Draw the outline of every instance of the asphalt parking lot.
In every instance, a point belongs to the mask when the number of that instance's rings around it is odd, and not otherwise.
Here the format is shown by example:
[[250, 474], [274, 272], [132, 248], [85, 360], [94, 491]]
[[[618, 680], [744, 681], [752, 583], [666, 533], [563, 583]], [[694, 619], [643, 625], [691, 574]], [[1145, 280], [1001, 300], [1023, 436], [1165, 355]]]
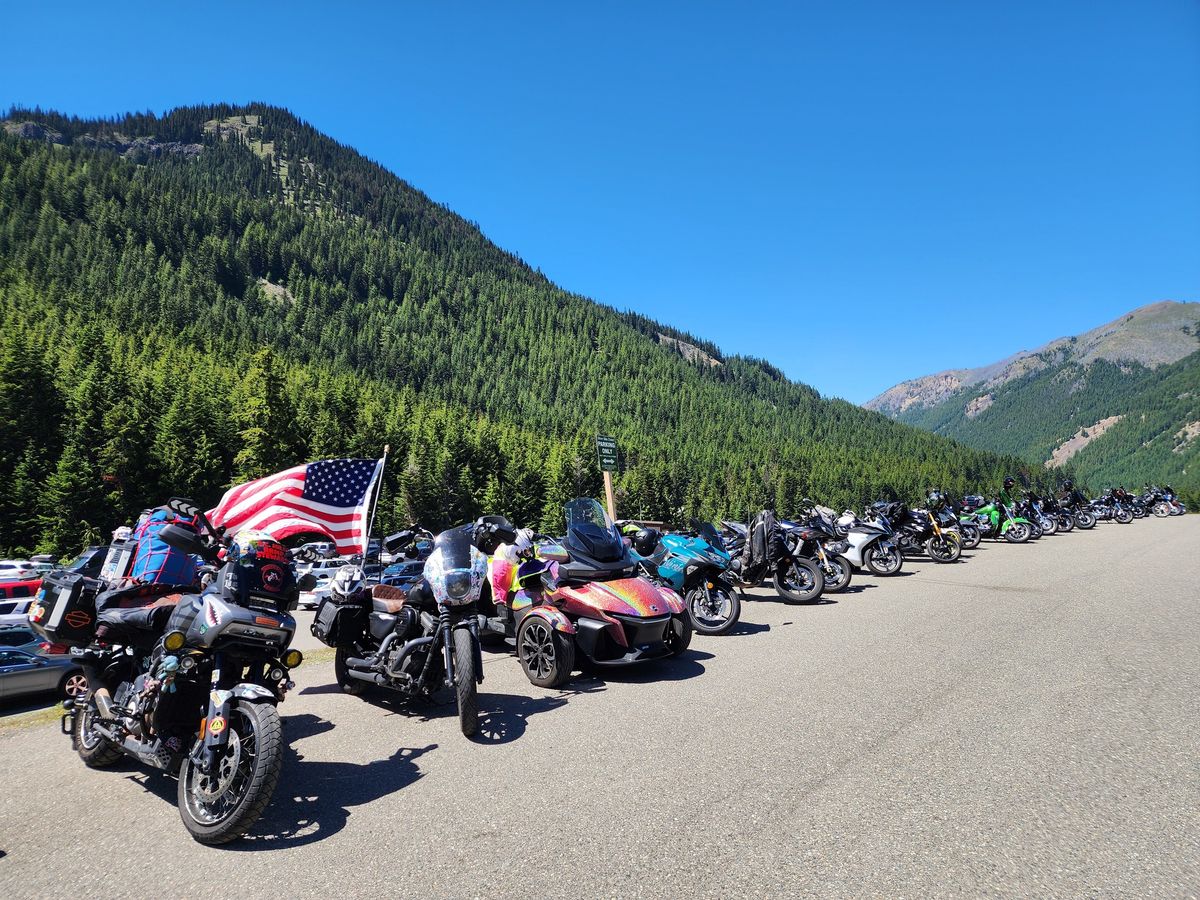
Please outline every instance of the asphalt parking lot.
[[222, 849], [193, 844], [178, 819], [174, 781], [130, 763], [100, 772], [85, 769], [54, 722], [0, 725], [0, 890], [5, 898], [76, 895], [201, 897], [786, 896], [1088, 895], [1193, 896], [1200, 892], [1200, 516], [1187, 516], [1047, 538], [1025, 547], [985, 543], [954, 566], [911, 560], [899, 578], [858, 578], [850, 592], [813, 606], [790, 606], [757, 591], [736, 634], [697, 640], [681, 659], [599, 679], [579, 676], [562, 691], [535, 689], [505, 652], [486, 654], [482, 736], [472, 743], [461, 736], [452, 704], [412, 710], [380, 694], [369, 702], [337, 692], [328, 661], [298, 669], [296, 690], [282, 707], [289, 750], [274, 801], [250, 837]]

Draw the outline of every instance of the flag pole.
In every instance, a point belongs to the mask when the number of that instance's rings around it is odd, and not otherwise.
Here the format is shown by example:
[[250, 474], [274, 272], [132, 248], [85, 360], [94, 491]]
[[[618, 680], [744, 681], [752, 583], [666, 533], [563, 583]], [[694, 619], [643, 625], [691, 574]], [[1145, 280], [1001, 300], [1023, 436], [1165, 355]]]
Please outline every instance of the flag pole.
[[[390, 452], [390, 445], [385, 444], [384, 451], [376, 481], [367, 533], [364, 541], [363, 556], [364, 566], [368, 562], [371, 537], [376, 514], [382, 490], [383, 476], [388, 456]], [[382, 571], [382, 565], [380, 561], [381, 569], [379, 579], [381, 583]], [[378, 563], [381, 554], [377, 554]]]

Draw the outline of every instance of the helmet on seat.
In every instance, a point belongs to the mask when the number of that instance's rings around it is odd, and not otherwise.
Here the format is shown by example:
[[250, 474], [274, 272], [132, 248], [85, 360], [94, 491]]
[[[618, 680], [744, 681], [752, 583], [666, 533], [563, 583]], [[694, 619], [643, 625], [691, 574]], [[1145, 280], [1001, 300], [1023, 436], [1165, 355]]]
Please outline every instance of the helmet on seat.
[[661, 538], [661, 533], [657, 528], [646, 527], [638, 530], [634, 536], [632, 542], [633, 549], [641, 556], [647, 557], [653, 554]]
[[361, 591], [365, 586], [365, 573], [360, 567], [353, 565], [347, 565], [339, 568], [330, 586], [330, 591], [334, 601], [340, 604], [348, 601]]

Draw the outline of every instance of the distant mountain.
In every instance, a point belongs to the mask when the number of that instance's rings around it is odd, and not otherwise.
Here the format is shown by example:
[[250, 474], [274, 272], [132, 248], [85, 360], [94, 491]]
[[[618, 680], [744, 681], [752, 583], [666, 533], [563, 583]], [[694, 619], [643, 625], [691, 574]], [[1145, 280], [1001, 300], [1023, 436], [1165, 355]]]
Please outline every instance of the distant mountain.
[[620, 511], [627, 515], [686, 522], [688, 516], [744, 515], [768, 502], [787, 513], [806, 495], [837, 505], [861, 502], [890, 490], [910, 496], [936, 483], [960, 490], [993, 482], [1014, 463], [820, 395], [760, 360], [724, 354], [713, 344], [632, 312], [621, 312], [559, 288], [516, 256], [490, 243], [479, 229], [388, 171], [280, 108], [258, 105], [189, 107], [166, 114], [86, 120], [35, 110], [12, 110], [0, 132], [0, 550], [35, 545], [67, 551], [174, 492], [212, 503], [225, 485], [308, 459], [378, 453], [386, 442], [393, 448], [379, 517], [384, 528], [415, 520], [434, 528], [496, 510], [548, 530], [558, 526], [563, 499], [600, 489], [593, 439], [598, 431], [618, 437], [625, 467], [616, 481]]
[[1142, 484], [1145, 480], [1173, 483], [1176, 488], [1200, 489], [1200, 303], [1164, 301], [1133, 310], [1122, 317], [1074, 337], [1057, 339], [1036, 350], [1019, 352], [996, 363], [972, 369], [951, 370], [903, 382], [864, 404], [892, 417], [982, 449], [1014, 454], [1046, 466], [1069, 464], [1097, 489], [1103, 483]]

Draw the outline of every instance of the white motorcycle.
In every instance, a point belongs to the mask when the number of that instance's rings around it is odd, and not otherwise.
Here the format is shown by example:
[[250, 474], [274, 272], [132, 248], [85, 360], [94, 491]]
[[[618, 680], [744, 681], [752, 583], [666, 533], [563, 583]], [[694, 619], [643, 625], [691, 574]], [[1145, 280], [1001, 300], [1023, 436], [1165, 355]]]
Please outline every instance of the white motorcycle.
[[903, 556], [896, 541], [894, 532], [884, 520], [862, 521], [850, 510], [846, 510], [836, 521], [837, 531], [843, 535], [849, 547], [842, 555], [856, 568], [865, 568], [873, 574], [881, 576], [894, 575], [902, 569]]

